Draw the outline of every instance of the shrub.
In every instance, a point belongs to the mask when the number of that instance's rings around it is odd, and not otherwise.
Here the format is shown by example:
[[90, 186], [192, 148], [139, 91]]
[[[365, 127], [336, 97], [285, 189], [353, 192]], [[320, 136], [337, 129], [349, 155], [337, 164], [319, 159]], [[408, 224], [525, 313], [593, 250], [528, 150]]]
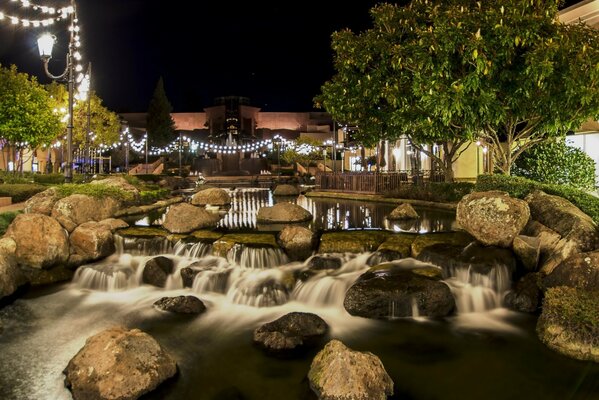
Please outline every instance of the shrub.
[[52, 174], [40, 174], [34, 175], [33, 180], [37, 183], [44, 184], [57, 185], [62, 184], [65, 182], [65, 178], [63, 174], [54, 173]]
[[581, 190], [566, 186], [551, 184], [545, 184], [524, 178], [502, 175], [479, 175], [476, 185], [475, 190], [479, 191], [500, 190], [509, 193], [511, 197], [523, 198], [534, 190], [541, 190], [548, 194], [559, 196], [568, 200], [593, 219], [597, 223], [599, 223], [599, 198], [593, 196]]
[[430, 182], [418, 185], [407, 184], [403, 185], [391, 192], [385, 193], [383, 197], [389, 197], [405, 199], [411, 199], [438, 202], [458, 202], [463, 196], [472, 192], [475, 184], [467, 182], [454, 182], [450, 183], [444, 182]]
[[17, 203], [25, 201], [34, 195], [47, 189], [47, 187], [41, 185], [30, 183], [25, 184], [0, 184], [0, 197], [11, 197], [13, 203]]
[[28, 184], [33, 182], [32, 174], [28, 172], [23, 173], [19, 173], [3, 171], [0, 174], [0, 180], [7, 184]]
[[8, 212], [0, 213], [0, 237], [2, 234], [3, 236], [6, 231], [8, 227], [20, 212], [20, 211], [12, 211]]
[[516, 160], [515, 165], [512, 171], [513, 174], [544, 183], [566, 185], [585, 190], [592, 190], [595, 186], [595, 163], [593, 159], [585, 153], [579, 149], [568, 146], [563, 140], [555, 142], [550, 142], [539, 144], [526, 151]]

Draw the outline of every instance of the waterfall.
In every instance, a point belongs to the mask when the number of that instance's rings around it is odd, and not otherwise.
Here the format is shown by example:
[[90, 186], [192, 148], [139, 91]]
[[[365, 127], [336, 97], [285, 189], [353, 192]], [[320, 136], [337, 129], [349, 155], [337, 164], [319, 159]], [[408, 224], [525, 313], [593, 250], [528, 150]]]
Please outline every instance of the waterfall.
[[448, 269], [449, 278], [444, 280], [449, 286], [456, 300], [456, 304], [458, 313], [481, 312], [501, 307], [504, 295], [510, 288], [511, 281], [509, 267], [497, 263], [486, 275], [478, 272], [473, 271], [472, 267], [464, 266], [453, 267]]
[[269, 268], [285, 264], [289, 261], [285, 253], [281, 249], [269, 248], [259, 248], [236, 244], [227, 252], [227, 259], [231, 262], [246, 268]]
[[134, 275], [134, 270], [131, 265], [119, 264], [109, 263], [111, 264], [93, 264], [84, 266], [78, 269], [75, 274], [73, 280], [79, 287], [101, 291], [115, 291], [124, 290], [129, 287], [129, 278]]
[[153, 255], [169, 253], [173, 250], [173, 246], [171, 242], [164, 237], [137, 238], [124, 237], [115, 233], [114, 237], [116, 252], [118, 254], [147, 255]]

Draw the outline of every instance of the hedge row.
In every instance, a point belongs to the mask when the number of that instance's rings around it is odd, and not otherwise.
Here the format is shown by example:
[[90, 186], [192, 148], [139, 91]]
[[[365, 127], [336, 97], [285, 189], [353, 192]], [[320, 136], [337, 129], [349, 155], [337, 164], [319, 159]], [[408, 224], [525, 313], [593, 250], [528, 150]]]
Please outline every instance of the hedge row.
[[535, 190], [541, 190], [548, 194], [559, 196], [564, 198], [570, 201], [593, 219], [597, 223], [599, 223], [599, 198], [583, 191], [566, 186], [550, 184], [545, 184], [530, 180], [525, 178], [501, 175], [480, 175], [477, 180], [475, 190], [480, 191], [499, 190], [507, 192], [513, 197], [522, 198]]
[[17, 203], [22, 202], [26, 200], [34, 195], [47, 189], [47, 187], [42, 185], [35, 184], [29, 183], [22, 183], [18, 184], [0, 184], [0, 197], [12, 197], [12, 203]]

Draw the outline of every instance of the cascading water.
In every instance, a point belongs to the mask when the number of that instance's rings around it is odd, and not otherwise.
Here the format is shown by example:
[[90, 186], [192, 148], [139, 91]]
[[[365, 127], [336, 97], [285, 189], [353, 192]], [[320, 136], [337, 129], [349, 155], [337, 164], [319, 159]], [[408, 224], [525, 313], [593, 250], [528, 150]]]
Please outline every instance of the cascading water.
[[164, 237], [154, 237], [145, 239], [124, 237], [116, 234], [114, 236], [116, 254], [147, 255], [165, 254], [171, 252], [173, 248], [172, 243]]

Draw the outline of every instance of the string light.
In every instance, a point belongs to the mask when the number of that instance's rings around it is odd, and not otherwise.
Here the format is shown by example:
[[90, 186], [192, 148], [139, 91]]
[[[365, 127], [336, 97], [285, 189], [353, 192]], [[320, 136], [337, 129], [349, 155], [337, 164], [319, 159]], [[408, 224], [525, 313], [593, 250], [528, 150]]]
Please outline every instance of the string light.
[[[22, 18], [21, 16], [8, 13], [4, 10], [0, 10], [0, 20], [9, 20], [12, 25], [21, 25], [24, 27], [35, 27], [33, 28], [45, 27], [68, 18], [70, 14], [74, 13], [75, 11], [74, 7], [70, 6], [64, 7], [57, 9], [57, 8], [33, 3], [27, 0], [11, 0], [11, 2], [20, 2], [23, 8], [32, 9], [40, 12], [44, 14], [55, 15], [57, 16], [41, 19]], [[73, 29], [78, 33], [79, 29], [76, 25]]]

